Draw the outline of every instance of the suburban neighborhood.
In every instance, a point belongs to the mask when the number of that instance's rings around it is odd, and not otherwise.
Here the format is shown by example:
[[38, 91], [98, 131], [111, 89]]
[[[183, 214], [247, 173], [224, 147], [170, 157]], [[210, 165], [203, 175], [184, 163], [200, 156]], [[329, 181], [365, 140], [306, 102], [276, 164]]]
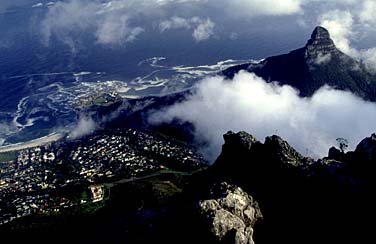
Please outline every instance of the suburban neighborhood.
[[[0, 162], [0, 225], [5, 224], [15, 219], [34, 214], [47, 214], [62, 211], [68, 208], [84, 204], [100, 202], [104, 199], [106, 192], [105, 184], [125, 179], [134, 179], [167, 170], [190, 172], [200, 169], [205, 163], [204, 159], [193, 148], [162, 137], [131, 129], [111, 131], [102, 131], [79, 140], [54, 142], [41, 146], [18, 151], [14, 160]], [[75, 190], [77, 194], [72, 194]]]

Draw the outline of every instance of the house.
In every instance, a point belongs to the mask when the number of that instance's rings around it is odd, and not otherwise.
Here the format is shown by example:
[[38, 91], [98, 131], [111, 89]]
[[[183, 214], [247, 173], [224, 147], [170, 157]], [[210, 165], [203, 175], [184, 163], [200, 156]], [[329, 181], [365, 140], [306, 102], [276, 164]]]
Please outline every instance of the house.
[[104, 196], [104, 186], [102, 185], [92, 185], [94, 186], [90, 186], [89, 188], [91, 195], [92, 202], [98, 202], [103, 200]]

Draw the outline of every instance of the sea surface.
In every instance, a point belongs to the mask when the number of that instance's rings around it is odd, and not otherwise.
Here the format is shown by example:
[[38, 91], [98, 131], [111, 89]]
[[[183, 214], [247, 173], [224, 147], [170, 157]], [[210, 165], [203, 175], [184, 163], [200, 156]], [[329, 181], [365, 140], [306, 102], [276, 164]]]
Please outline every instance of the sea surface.
[[[40, 24], [48, 10], [47, 1], [26, 1], [22, 4], [7, 9], [0, 13], [0, 146], [35, 139], [63, 129], [69, 129], [77, 122], [80, 112], [76, 104], [79, 99], [103, 91], [115, 91], [125, 97], [161, 95], [189, 88], [207, 75], [214, 75], [224, 68], [251, 60], [259, 60], [265, 57], [282, 53], [304, 45], [310, 30], [301, 30], [283, 25], [278, 28], [270, 28], [267, 23], [240, 24], [233, 28], [219, 22], [219, 35], [207, 41], [195, 42], [191, 37], [191, 33], [183, 31], [173, 31], [162, 34], [151, 27], [133, 42], [118, 46], [109, 46], [98, 44], [91, 35], [81, 34], [79, 41], [73, 45], [53, 36], [48, 45], [43, 40]], [[238, 38], [229, 37], [226, 33], [230, 33], [226, 28], [239, 32]], [[43, 3], [44, 7], [32, 7], [39, 2]]]

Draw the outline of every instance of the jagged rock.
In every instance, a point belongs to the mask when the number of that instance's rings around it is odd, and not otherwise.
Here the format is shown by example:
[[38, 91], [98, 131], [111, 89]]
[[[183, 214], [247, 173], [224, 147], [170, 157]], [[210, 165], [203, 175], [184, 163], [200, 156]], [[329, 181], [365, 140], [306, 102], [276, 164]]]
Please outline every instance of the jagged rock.
[[208, 223], [209, 223], [212, 235], [216, 237], [220, 241], [233, 238], [233, 240], [228, 240], [232, 243], [241, 244], [253, 244], [253, 227], [258, 219], [263, 218], [257, 202], [249, 195], [240, 188], [226, 183], [222, 183], [214, 186], [211, 190], [209, 196], [210, 199], [206, 200], [200, 201], [198, 205], [199, 211], [203, 217], [204, 215]]
[[343, 159], [344, 153], [340, 151], [340, 150], [335, 147], [331, 147], [329, 150], [328, 157], [330, 159], [337, 160], [341, 160]]
[[317, 58], [321, 56], [322, 58], [327, 55], [335, 54], [338, 50], [335, 45], [333, 41], [330, 37], [329, 31], [324, 28], [319, 26], [320, 27], [316, 27], [311, 36], [311, 38], [307, 43], [305, 49], [305, 55], [306, 59], [310, 60], [311, 64], [313, 64]]
[[284, 163], [289, 164], [295, 166], [301, 165], [302, 163], [303, 156], [298, 153], [298, 152], [279, 136], [273, 135], [275, 136], [267, 137], [265, 140], [264, 146], [268, 148], [266, 150], [277, 159]]
[[229, 131], [223, 136], [225, 141], [225, 143], [230, 144], [235, 147], [237, 147], [250, 150], [252, 146], [257, 140], [255, 137], [243, 131], [239, 132], [240, 133], [235, 133], [231, 131]]
[[357, 147], [355, 151], [358, 155], [359, 155], [364, 159], [368, 160], [370, 162], [376, 162], [376, 134], [372, 134], [371, 137], [366, 138], [362, 141], [360, 143]]
[[[266, 137], [264, 145], [253, 136], [245, 132], [234, 133], [230, 131], [224, 135], [224, 139], [225, 143], [220, 158], [229, 154], [234, 154], [231, 156], [235, 159], [238, 157], [243, 157], [247, 156], [242, 154], [253, 153], [253, 161], [248, 163], [241, 163], [242, 160], [235, 160], [231, 163], [236, 167], [243, 167], [239, 170], [245, 170], [249, 167], [255, 169], [256, 165], [263, 167], [271, 163], [296, 167], [302, 167], [311, 164], [314, 160], [304, 157], [280, 137], [275, 135], [270, 137]], [[230, 172], [233, 170], [228, 167], [226, 171]]]
[[[203, 178], [209, 179], [213, 182], [226, 182], [237, 185], [253, 196], [261, 203], [264, 216], [263, 220], [256, 228], [256, 241], [261, 240], [265, 243], [273, 243], [281, 240], [277, 237], [284, 236], [283, 242], [290, 243], [322, 243], [325, 237], [324, 243], [361, 243], [374, 234], [365, 222], [373, 220], [375, 203], [373, 199], [374, 185], [374, 164], [361, 162], [375, 162], [376, 148], [376, 138], [375, 134], [361, 142], [355, 152], [343, 153], [333, 147], [328, 158], [316, 160], [304, 157], [279, 136], [266, 137], [265, 143], [258, 142], [255, 137], [244, 132], [239, 133], [229, 132], [224, 136], [225, 143], [221, 154]], [[220, 197], [216, 197], [200, 203], [201, 208], [211, 220], [213, 231], [219, 239], [232, 240], [244, 240], [244, 233], [248, 233], [246, 227], [240, 222], [244, 216], [242, 212], [224, 205], [219, 199], [226, 198], [228, 194], [224, 194]], [[226, 222], [222, 218], [227, 218], [230, 222]], [[231, 231], [235, 225], [237, 231]], [[349, 215], [349, 208], [354, 210]], [[357, 223], [356, 227], [350, 223]], [[345, 237], [343, 233], [350, 233]], [[274, 232], [275, 236], [269, 234]]]

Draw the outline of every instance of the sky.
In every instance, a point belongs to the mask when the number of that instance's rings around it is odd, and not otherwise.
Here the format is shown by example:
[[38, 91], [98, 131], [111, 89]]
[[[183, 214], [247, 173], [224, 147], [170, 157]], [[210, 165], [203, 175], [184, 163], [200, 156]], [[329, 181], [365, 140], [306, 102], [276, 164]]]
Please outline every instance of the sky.
[[[83, 33], [91, 33], [95, 44], [114, 47], [126, 45], [148, 37], [147, 33], [152, 31], [154, 35], [166, 35], [175, 31], [189, 32], [193, 42], [208, 42], [213, 39], [240, 38], [247, 32], [245, 28], [249, 24], [250, 28], [256, 28], [258, 22], [261, 28], [275, 30], [286, 24], [299, 26], [303, 29], [312, 29], [317, 25], [322, 25], [329, 29], [335, 42], [340, 49], [346, 53], [375, 65], [376, 49], [366, 40], [375, 36], [376, 16], [372, 13], [376, 12], [376, 0], [333, 0], [329, 1], [315, 0], [216, 0], [71, 0], [53, 2], [49, 1], [27, 0], [2, 0], [0, 4], [0, 12], [19, 6], [30, 7], [36, 9], [45, 9], [43, 16], [37, 23], [41, 40], [46, 46], [55, 38], [73, 48], [79, 43]], [[235, 27], [241, 24], [243, 30]], [[362, 45], [364, 40], [367, 45]]]

